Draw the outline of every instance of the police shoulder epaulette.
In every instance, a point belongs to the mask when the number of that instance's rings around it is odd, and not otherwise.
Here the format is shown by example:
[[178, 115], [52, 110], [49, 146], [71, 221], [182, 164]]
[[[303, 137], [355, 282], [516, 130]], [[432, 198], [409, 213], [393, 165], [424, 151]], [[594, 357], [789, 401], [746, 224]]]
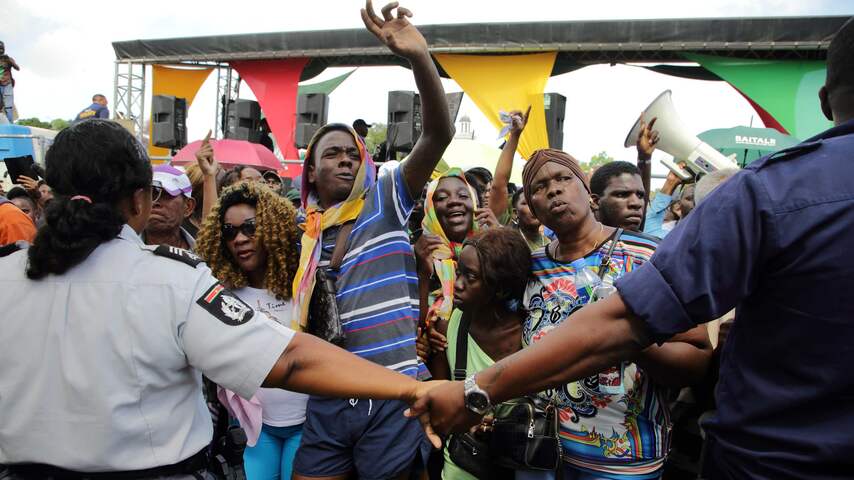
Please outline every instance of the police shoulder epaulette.
[[776, 152], [766, 157], [764, 163], [774, 162], [786, 159], [796, 158], [801, 155], [818, 149], [822, 144], [821, 140], [801, 143]]
[[204, 262], [204, 260], [190, 251], [169, 245], [161, 244], [150, 250], [156, 255], [165, 257], [180, 261], [190, 266], [195, 267]]
[[0, 258], [10, 255], [20, 250], [28, 249], [29, 245], [26, 241], [17, 241], [12, 243], [0, 246]]

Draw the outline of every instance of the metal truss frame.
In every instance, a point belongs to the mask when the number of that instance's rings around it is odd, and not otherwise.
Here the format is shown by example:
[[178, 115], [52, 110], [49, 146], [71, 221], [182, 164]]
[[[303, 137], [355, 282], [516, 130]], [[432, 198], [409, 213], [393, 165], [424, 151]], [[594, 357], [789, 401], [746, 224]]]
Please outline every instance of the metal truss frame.
[[227, 105], [232, 101], [239, 99], [240, 78], [232, 68], [226, 64], [220, 64], [217, 68], [217, 87], [215, 115], [215, 138], [224, 138], [224, 129], [225, 117], [227, 113]]
[[131, 61], [120, 61], [116, 60], [115, 65], [113, 99], [113, 119], [127, 119], [133, 122], [136, 137], [141, 141], [143, 140], [145, 121], [145, 101], [146, 65], [142, 63], [135, 63]]

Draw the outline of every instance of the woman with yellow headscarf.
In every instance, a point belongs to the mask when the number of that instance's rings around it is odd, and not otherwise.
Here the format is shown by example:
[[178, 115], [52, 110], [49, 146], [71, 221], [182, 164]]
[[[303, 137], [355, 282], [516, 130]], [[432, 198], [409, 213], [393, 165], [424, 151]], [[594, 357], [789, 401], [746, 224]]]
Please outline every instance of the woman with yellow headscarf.
[[[428, 186], [425, 200], [422, 239], [415, 245], [419, 258], [419, 282], [421, 297], [421, 319], [428, 319], [428, 311], [433, 309], [440, 319], [448, 320], [453, 309], [453, 292], [456, 275], [456, 262], [464, 241], [478, 231], [479, 227], [475, 220], [476, 192], [467, 182], [461, 169], [452, 168], [431, 182]], [[439, 289], [435, 287], [438, 279]]]

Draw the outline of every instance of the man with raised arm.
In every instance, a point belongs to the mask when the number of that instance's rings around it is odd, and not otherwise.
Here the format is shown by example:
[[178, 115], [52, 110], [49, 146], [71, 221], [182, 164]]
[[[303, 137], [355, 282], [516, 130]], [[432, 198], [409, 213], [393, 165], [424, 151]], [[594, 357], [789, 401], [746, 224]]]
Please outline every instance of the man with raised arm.
[[[315, 317], [322, 317], [316, 298], [319, 290], [315, 280], [318, 267], [327, 269], [337, 289], [336, 304], [345, 337], [339, 344], [348, 351], [393, 370], [420, 379], [429, 374], [417, 356], [415, 346], [418, 300], [416, 266], [407, 231], [407, 220], [414, 203], [453, 136], [445, 94], [424, 37], [408, 20], [412, 13], [395, 2], [384, 7], [380, 18], [368, 0], [361, 14], [367, 29], [393, 52], [410, 62], [422, 103], [422, 134], [408, 158], [400, 164], [384, 165], [378, 175], [361, 136], [347, 124], [328, 124], [313, 136], [306, 152], [301, 200], [306, 210], [300, 265], [294, 281], [295, 327], [315, 333]], [[405, 478], [427, 443], [418, 423], [403, 416], [404, 402], [363, 399], [345, 400], [314, 396], [309, 399], [301, 446], [294, 463], [295, 478], [345, 479], [355, 472], [362, 479]], [[338, 241], [346, 242], [340, 262], [331, 262]], [[342, 228], [351, 229], [349, 234], [338, 236]]]

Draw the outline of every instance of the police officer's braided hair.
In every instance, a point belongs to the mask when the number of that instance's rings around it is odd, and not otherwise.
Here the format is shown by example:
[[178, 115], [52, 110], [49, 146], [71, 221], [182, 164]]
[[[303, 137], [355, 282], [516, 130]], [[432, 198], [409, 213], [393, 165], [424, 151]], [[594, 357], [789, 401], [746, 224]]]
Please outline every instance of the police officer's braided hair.
[[49, 274], [61, 274], [86, 259], [97, 246], [116, 237], [127, 220], [118, 205], [121, 200], [130, 198], [136, 189], [150, 189], [152, 177], [151, 166], [143, 147], [129, 132], [115, 122], [91, 119], [62, 130], [56, 137], [46, 156], [46, 179], [55, 194], [45, 213], [45, 225], [40, 228], [28, 253], [27, 277], [39, 280]]

